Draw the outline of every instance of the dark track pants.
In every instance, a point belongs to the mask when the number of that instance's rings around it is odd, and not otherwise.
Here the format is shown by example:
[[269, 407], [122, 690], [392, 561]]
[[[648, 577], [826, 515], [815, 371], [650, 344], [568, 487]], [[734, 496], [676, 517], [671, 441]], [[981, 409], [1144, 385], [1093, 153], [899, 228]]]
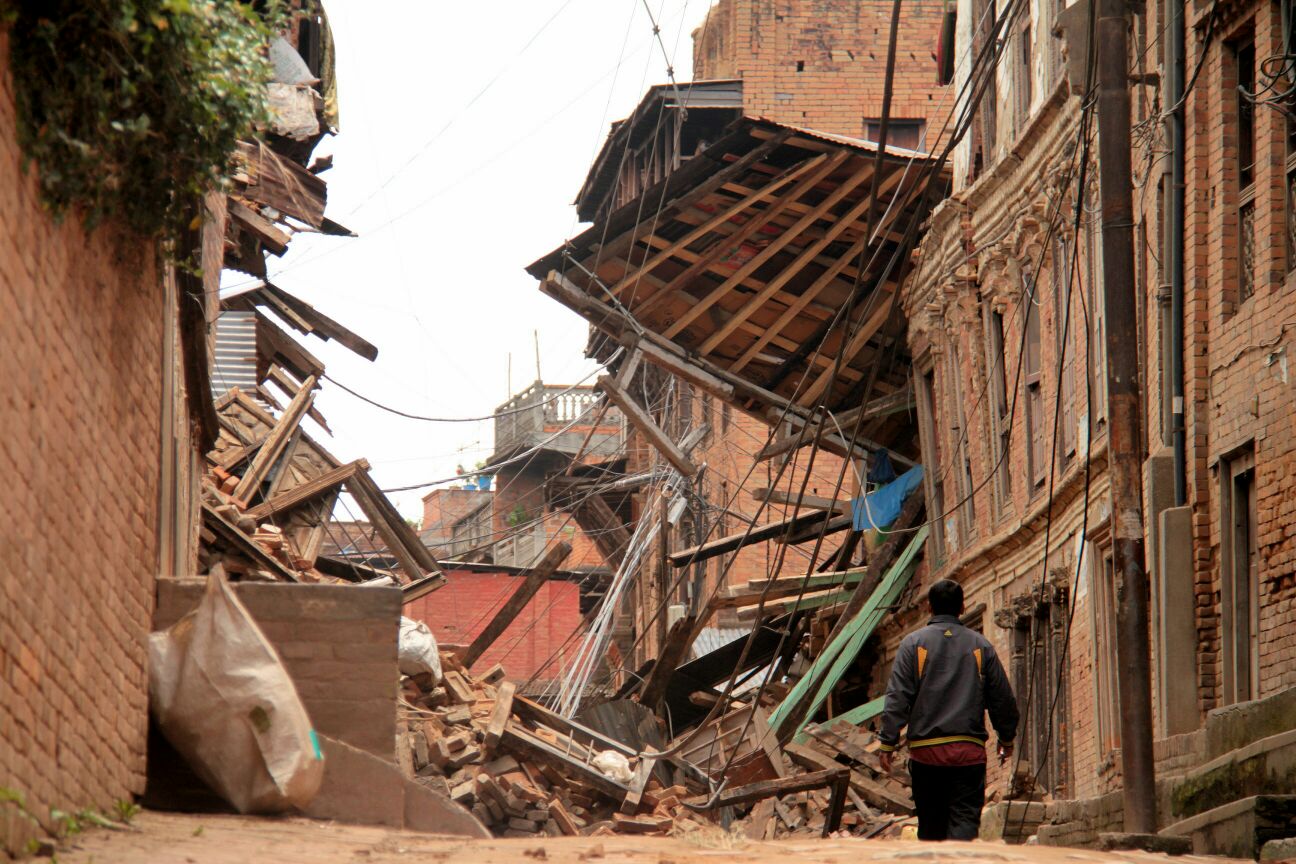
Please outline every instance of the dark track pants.
[[986, 764], [966, 766], [931, 766], [910, 759], [908, 766], [912, 781], [912, 792], [918, 819], [918, 839], [923, 840], [971, 840], [978, 838], [981, 813], [984, 803]]

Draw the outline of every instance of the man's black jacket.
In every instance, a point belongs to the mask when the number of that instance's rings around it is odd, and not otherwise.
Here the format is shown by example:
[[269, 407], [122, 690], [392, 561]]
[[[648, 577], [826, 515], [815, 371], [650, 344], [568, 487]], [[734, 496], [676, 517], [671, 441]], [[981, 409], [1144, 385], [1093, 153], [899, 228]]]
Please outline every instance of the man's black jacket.
[[958, 741], [968, 741], [984, 745], [987, 739], [984, 716], [987, 710], [1000, 743], [1012, 743], [1017, 731], [1019, 713], [1008, 679], [991, 644], [981, 635], [963, 626], [955, 615], [936, 615], [922, 628], [908, 635], [902, 642], [892, 669], [881, 724], [880, 738], [884, 752], [896, 749], [902, 728], [908, 726], [908, 744], [911, 749]]

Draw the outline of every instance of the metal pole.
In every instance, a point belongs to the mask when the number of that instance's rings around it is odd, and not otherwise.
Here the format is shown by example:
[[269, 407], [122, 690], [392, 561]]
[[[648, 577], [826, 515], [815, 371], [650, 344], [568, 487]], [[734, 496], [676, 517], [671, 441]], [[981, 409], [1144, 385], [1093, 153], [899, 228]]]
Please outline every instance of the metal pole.
[[1116, 613], [1124, 814], [1126, 832], [1148, 834], [1156, 832], [1155, 790], [1152, 742], [1148, 580], [1145, 566], [1142, 509], [1142, 407], [1140, 397], [1136, 291], [1133, 246], [1133, 207], [1131, 177], [1131, 108], [1127, 42], [1129, 22], [1127, 0], [1098, 0], [1097, 37], [1099, 148], [1103, 289], [1105, 307], [1109, 425], [1108, 438]]

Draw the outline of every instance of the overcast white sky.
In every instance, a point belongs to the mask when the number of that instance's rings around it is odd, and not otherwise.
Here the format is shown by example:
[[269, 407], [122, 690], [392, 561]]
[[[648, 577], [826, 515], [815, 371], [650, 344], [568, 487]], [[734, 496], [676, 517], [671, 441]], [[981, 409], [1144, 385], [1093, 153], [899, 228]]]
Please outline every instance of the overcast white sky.
[[[583, 358], [587, 323], [544, 296], [522, 268], [578, 229], [571, 203], [611, 121], [628, 115], [648, 85], [666, 80], [666, 65], [641, 0], [508, 0], [492, 4], [393, 0], [326, 0], [337, 49], [342, 134], [321, 143], [318, 153], [334, 152], [336, 166], [324, 175], [329, 184], [328, 215], [359, 233], [358, 239], [298, 235], [284, 259], [269, 259], [270, 278], [378, 345], [378, 360], [372, 364], [331, 343], [304, 340], [337, 380], [379, 401], [419, 414], [459, 417], [487, 415], [508, 397], [508, 366], [512, 354], [512, 388], [519, 391], [537, 376], [533, 332], [539, 330], [541, 372], [546, 383], [573, 383], [595, 368]], [[317, 403], [336, 434], [321, 440], [340, 459], [368, 458], [381, 487], [401, 486], [451, 476], [459, 462], [469, 468], [490, 454], [491, 423], [429, 423], [407, 420], [371, 408], [326, 382]], [[711, 0], [649, 0], [680, 81], [691, 76], [691, 30], [700, 23]], [[391, 495], [405, 516], [418, 517], [425, 490]]]

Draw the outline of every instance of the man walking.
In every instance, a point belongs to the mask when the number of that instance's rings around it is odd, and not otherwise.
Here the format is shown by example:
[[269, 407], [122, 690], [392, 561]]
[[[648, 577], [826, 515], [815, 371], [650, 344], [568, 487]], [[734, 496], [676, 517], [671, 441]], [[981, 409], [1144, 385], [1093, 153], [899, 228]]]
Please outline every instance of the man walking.
[[948, 579], [936, 582], [928, 591], [928, 602], [932, 616], [927, 625], [904, 638], [895, 659], [887, 690], [881, 725], [881, 759], [883, 770], [890, 772], [902, 727], [908, 726], [909, 765], [920, 840], [969, 840], [977, 838], [985, 791], [987, 734], [984, 719], [987, 710], [998, 739], [998, 754], [1001, 764], [1011, 756], [1020, 715], [1010, 685], [991, 644], [981, 635], [961, 625], [959, 618], [965, 604], [961, 585]]

